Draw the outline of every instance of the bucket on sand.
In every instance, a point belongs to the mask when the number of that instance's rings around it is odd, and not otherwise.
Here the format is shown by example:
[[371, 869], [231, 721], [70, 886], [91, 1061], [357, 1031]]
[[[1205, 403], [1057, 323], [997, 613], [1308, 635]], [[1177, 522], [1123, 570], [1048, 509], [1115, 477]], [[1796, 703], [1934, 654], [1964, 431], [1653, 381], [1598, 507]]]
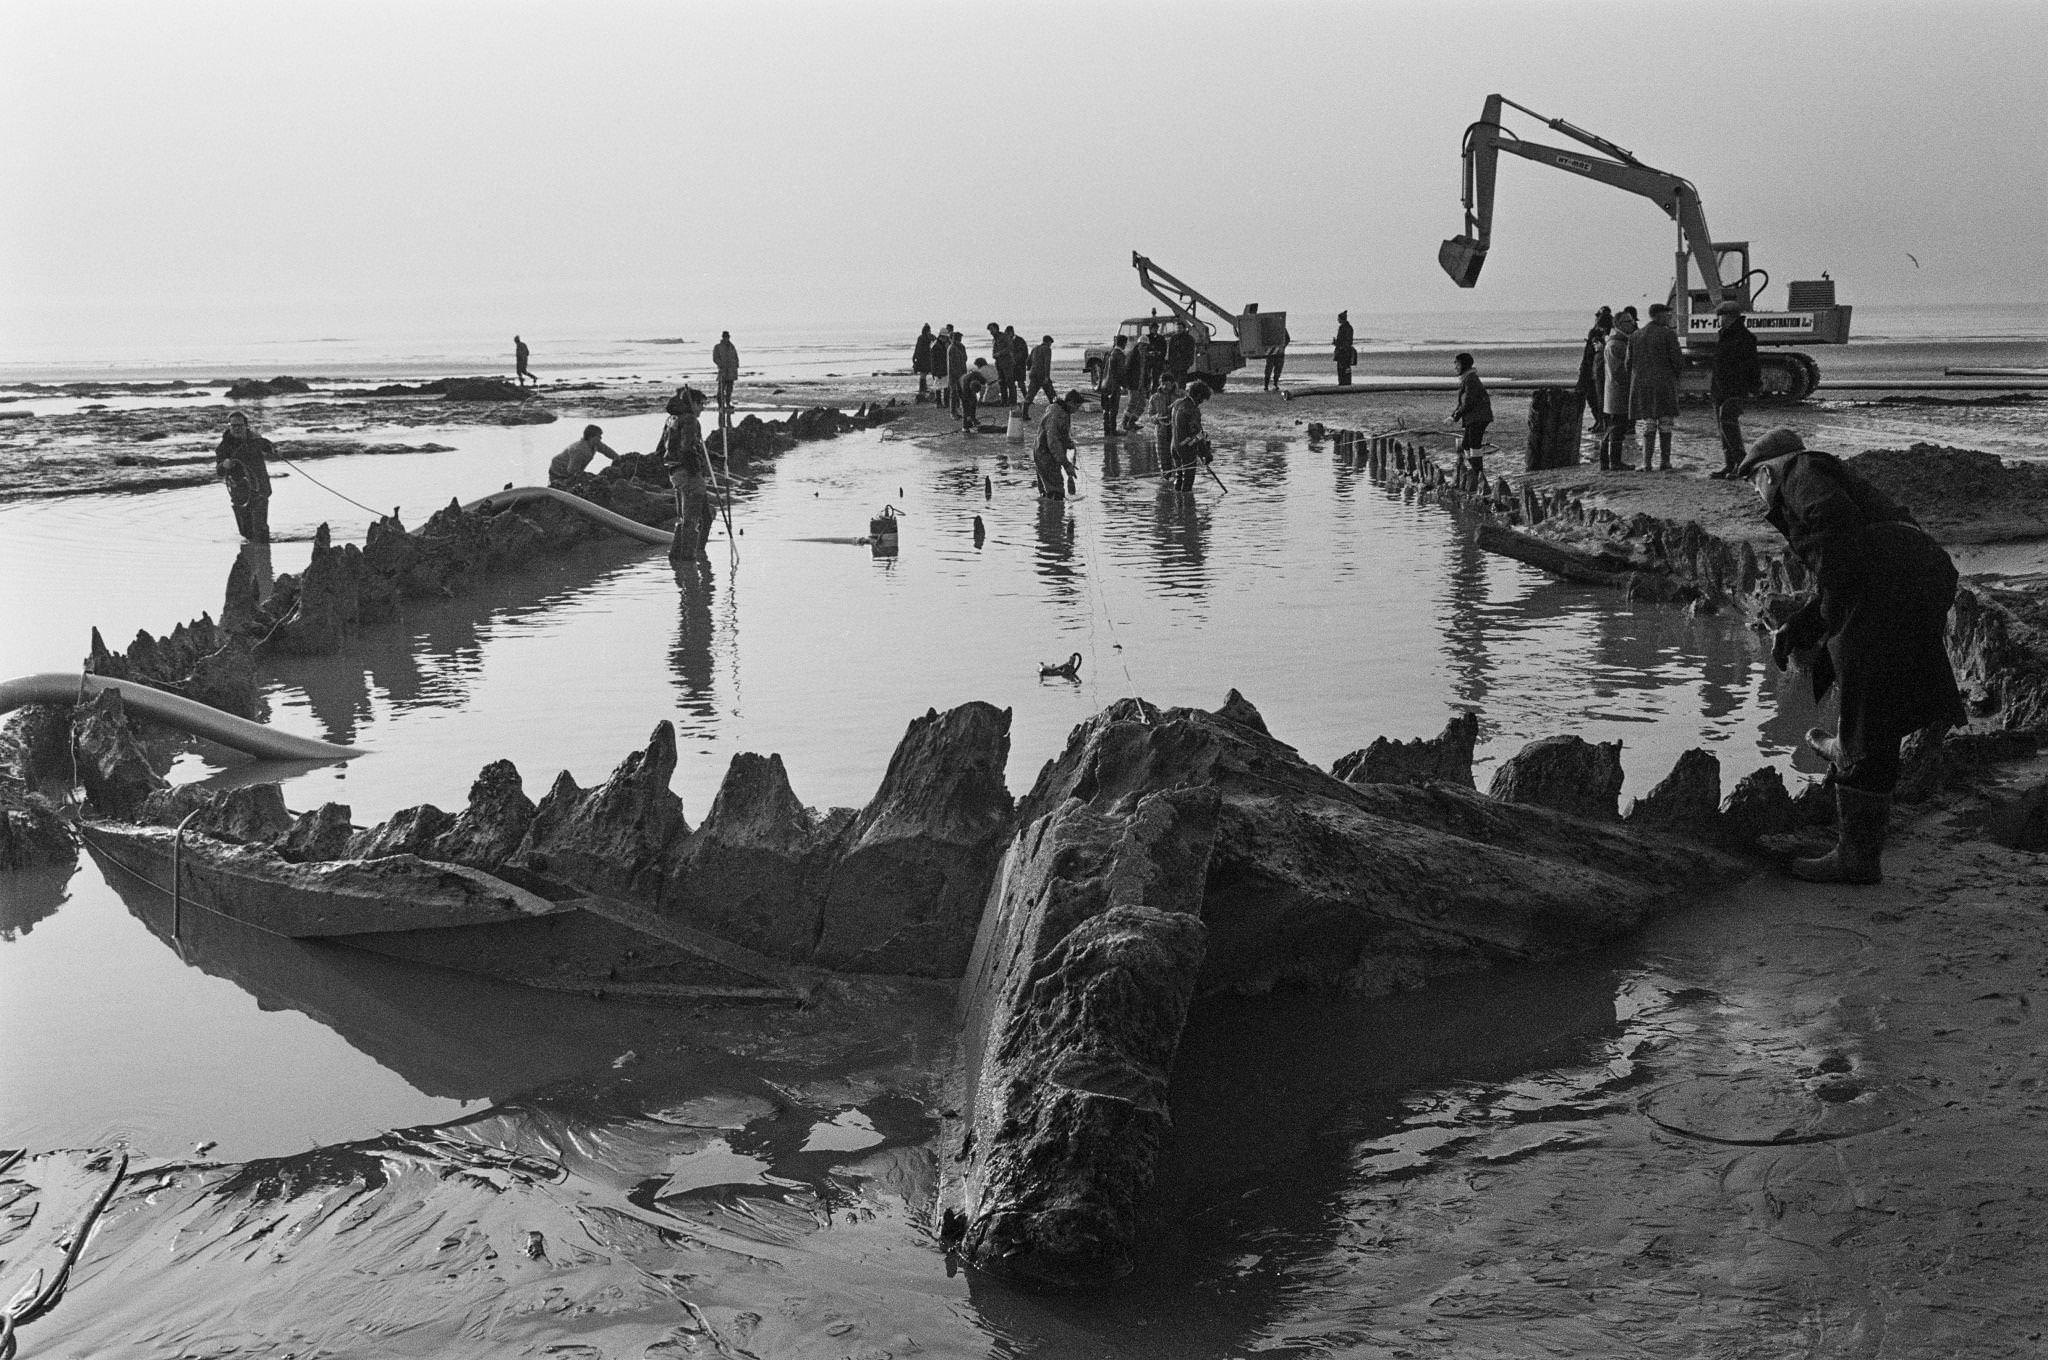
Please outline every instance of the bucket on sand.
[[870, 534], [871, 552], [874, 557], [894, 557], [898, 555], [899, 544], [897, 515], [892, 505], [886, 507], [870, 521]]
[[1010, 411], [1006, 427], [1006, 438], [1012, 442], [1021, 442], [1025, 439], [1027, 430], [1027, 421], [1020, 410], [1014, 408]]

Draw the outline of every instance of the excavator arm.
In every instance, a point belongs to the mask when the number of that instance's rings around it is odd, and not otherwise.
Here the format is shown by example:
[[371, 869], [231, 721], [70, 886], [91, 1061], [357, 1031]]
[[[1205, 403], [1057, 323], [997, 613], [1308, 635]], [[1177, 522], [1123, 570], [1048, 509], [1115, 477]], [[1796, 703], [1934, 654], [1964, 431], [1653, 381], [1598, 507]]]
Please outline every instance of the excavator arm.
[[[1442, 242], [1438, 261], [1459, 287], [1475, 286], [1489, 250], [1498, 158], [1502, 151], [1610, 185], [1654, 201], [1678, 226], [1683, 247], [1695, 261], [1711, 303], [1718, 303], [1724, 294], [1719, 262], [1696, 188], [1684, 178], [1645, 165], [1624, 148], [1559, 119], [1550, 119], [1496, 93], [1487, 97], [1481, 119], [1468, 126], [1464, 137], [1462, 198], [1465, 211], [1465, 234]], [[1599, 154], [1528, 142], [1504, 128], [1501, 121], [1503, 104], [1513, 107]]]

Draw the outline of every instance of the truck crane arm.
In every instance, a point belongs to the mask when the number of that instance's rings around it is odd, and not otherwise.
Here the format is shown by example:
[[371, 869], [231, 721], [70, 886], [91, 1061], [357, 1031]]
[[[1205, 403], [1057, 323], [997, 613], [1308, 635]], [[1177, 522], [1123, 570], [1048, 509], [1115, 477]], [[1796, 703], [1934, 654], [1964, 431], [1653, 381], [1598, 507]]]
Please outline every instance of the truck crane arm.
[[1204, 343], [1214, 334], [1215, 328], [1200, 318], [1196, 307], [1205, 307], [1228, 323], [1234, 335], [1237, 330], [1237, 317], [1209, 298], [1134, 250], [1132, 260], [1144, 290], [1166, 305], [1172, 314], [1188, 324]]
[[[1469, 126], [1464, 136], [1462, 199], [1465, 211], [1465, 234], [1442, 242], [1438, 261], [1459, 287], [1475, 286], [1489, 250], [1498, 155], [1505, 152], [1620, 188], [1653, 201], [1677, 223], [1683, 245], [1696, 262], [1711, 304], [1723, 300], [1719, 261], [1696, 188], [1684, 178], [1645, 165], [1624, 148], [1560, 119], [1550, 119], [1498, 94], [1488, 96], [1480, 119]], [[1502, 126], [1502, 104], [1513, 107], [1600, 154], [1596, 155], [1526, 141]]]

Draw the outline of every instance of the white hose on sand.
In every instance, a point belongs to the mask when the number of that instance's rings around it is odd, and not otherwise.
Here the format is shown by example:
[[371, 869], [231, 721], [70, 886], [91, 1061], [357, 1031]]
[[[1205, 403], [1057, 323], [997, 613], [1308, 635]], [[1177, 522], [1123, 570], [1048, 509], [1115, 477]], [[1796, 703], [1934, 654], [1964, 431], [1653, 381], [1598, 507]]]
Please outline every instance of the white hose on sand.
[[74, 672], [49, 672], [0, 681], [0, 714], [32, 703], [71, 704], [109, 689], [119, 692], [128, 711], [260, 758], [323, 761], [342, 760], [365, 754], [361, 749], [338, 745], [277, 730], [175, 694], [136, 682]]

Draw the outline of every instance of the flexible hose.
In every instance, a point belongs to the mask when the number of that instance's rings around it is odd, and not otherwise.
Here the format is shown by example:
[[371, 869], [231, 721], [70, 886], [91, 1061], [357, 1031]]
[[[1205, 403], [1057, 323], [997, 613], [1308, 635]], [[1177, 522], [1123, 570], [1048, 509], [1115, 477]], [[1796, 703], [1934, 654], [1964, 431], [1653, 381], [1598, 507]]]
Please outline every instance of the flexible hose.
[[519, 503], [539, 499], [552, 500], [618, 532], [646, 543], [668, 546], [674, 537], [672, 531], [658, 529], [631, 519], [562, 490], [551, 487], [520, 487], [506, 489], [460, 506], [465, 512], [488, 512]]
[[363, 750], [284, 732], [139, 682], [66, 672], [50, 672], [0, 681], [0, 714], [33, 703], [72, 705], [109, 689], [119, 693], [127, 709], [142, 716], [260, 758], [323, 761], [343, 760], [365, 754]]

